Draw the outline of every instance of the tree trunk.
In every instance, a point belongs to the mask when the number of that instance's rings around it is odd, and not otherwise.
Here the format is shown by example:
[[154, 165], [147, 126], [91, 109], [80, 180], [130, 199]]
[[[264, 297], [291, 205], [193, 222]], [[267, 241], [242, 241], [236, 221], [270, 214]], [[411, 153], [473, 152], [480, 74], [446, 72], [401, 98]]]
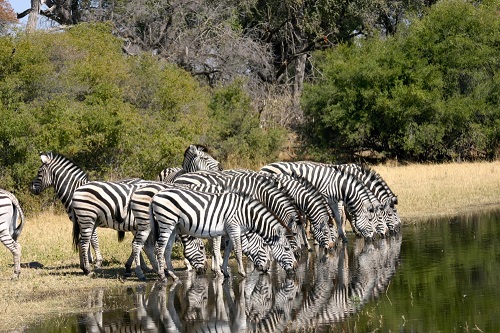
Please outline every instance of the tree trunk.
[[30, 33], [35, 31], [37, 27], [38, 18], [40, 9], [40, 1], [38, 0], [31, 0], [31, 11], [29, 14], [26, 28], [26, 32]]
[[308, 55], [304, 53], [297, 56], [295, 60], [296, 61], [295, 66], [295, 74], [293, 88], [293, 99], [294, 107], [299, 107], [300, 98], [303, 89], [303, 85], [305, 74], [305, 67], [307, 56]]

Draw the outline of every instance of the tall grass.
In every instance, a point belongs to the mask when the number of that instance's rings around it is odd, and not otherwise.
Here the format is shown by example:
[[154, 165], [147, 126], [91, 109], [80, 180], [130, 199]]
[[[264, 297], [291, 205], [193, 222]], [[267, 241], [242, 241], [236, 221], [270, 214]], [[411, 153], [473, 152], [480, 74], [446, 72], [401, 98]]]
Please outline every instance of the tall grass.
[[386, 181], [394, 192], [398, 195], [399, 204], [398, 208], [404, 223], [413, 222], [424, 219], [488, 209], [490, 207], [498, 207], [500, 203], [500, 161], [493, 162], [460, 163], [446, 164], [415, 164], [402, 166], [388, 165], [381, 165], [373, 167]]
[[[20, 328], [53, 313], [81, 312], [89, 309], [85, 297], [91, 290], [100, 287], [113, 287], [138, 284], [135, 277], [124, 281], [121, 277], [124, 271], [123, 265], [131, 253], [131, 234], [127, 233], [125, 240], [121, 244], [117, 240], [116, 231], [108, 229], [97, 229], [104, 261], [103, 269], [98, 271], [95, 278], [83, 276], [79, 267], [79, 258], [72, 246], [72, 226], [67, 216], [48, 212], [32, 217], [28, 217], [19, 241], [22, 246], [22, 260], [23, 266], [19, 280], [15, 281], [9, 280], [13, 272], [11, 253], [4, 247], [0, 245], [0, 287], [3, 294], [0, 298], [0, 331]], [[373, 167], [386, 181], [399, 198], [399, 211], [404, 224], [445, 215], [458, 214], [493, 207], [500, 207], [500, 162], [478, 163], [407, 165], [380, 165]], [[30, 268], [39, 264], [43, 265], [42, 269]], [[180, 260], [173, 264], [178, 267], [182, 265]], [[150, 274], [150, 279], [156, 278]]]

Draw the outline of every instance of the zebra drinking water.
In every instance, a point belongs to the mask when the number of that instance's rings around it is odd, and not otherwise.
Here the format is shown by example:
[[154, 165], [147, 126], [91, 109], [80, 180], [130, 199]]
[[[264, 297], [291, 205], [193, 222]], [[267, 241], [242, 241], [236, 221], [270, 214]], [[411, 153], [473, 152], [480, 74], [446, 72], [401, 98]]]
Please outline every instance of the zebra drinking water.
[[275, 162], [262, 167], [261, 170], [268, 173], [287, 174], [299, 178], [304, 178], [319, 190], [323, 194], [334, 213], [334, 217], [337, 223], [339, 234], [346, 243], [348, 238], [345, 235], [339, 213], [338, 203], [342, 201], [347, 205], [348, 210], [352, 217], [352, 225], [354, 230], [358, 230], [365, 239], [373, 239], [374, 235], [374, 224], [376, 207], [370, 202], [369, 195], [367, 188], [354, 177], [337, 171], [330, 167], [311, 162]]
[[[278, 230], [282, 225], [276, 216], [268, 208], [258, 201], [233, 193], [222, 193], [214, 194], [182, 188], [160, 191], [154, 196], [150, 206], [151, 221], [155, 226], [156, 253], [158, 257], [160, 278], [165, 281], [166, 277], [163, 271], [163, 262], [162, 257], [167, 246], [171, 247], [173, 240], [172, 234], [175, 234], [177, 225], [184, 232], [200, 238], [212, 238], [225, 235], [229, 237], [231, 241], [225, 252], [223, 267], [224, 275], [228, 277], [227, 266], [230, 248], [234, 247], [238, 265], [238, 271], [242, 276], [246, 275], [243, 265], [242, 256], [241, 233], [247, 231], [251, 231], [260, 235], [270, 246], [273, 256], [288, 273], [294, 272], [297, 262], [291, 250], [281, 244]], [[173, 270], [167, 273], [176, 279]]]
[[[14, 274], [12, 278], [14, 279], [18, 278], [20, 271], [21, 250], [21, 246], [17, 241], [18, 238], [24, 226], [24, 214], [16, 197], [11, 193], [0, 188], [0, 240], [9, 250], [13, 254], [14, 268]], [[18, 219], [20, 220], [18, 225]]]

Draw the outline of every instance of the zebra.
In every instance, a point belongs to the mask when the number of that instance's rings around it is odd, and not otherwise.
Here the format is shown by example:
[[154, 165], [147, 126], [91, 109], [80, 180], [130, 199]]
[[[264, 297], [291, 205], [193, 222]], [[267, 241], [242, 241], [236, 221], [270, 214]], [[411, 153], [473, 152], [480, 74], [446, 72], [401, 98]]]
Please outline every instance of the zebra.
[[369, 198], [369, 192], [365, 186], [354, 177], [337, 171], [332, 168], [322, 165], [310, 162], [275, 162], [262, 167], [261, 171], [269, 173], [283, 174], [287, 174], [297, 178], [304, 178], [319, 190], [327, 200], [330, 207], [334, 213], [334, 217], [337, 223], [339, 234], [343, 241], [347, 243], [347, 238], [343, 229], [338, 209], [338, 203], [341, 201], [347, 205], [348, 211], [352, 216], [352, 221], [353, 229], [359, 231], [365, 239], [370, 240], [374, 238], [374, 227], [373, 222], [376, 218], [375, 213], [378, 207], [374, 207]]
[[[244, 174], [259, 175], [271, 175], [276, 181], [277, 187], [289, 195], [293, 200], [297, 206], [311, 221], [311, 229], [313, 236], [319, 243], [321, 247], [328, 248], [332, 248], [338, 237], [337, 229], [331, 229], [329, 225], [333, 225], [333, 218], [330, 213], [325, 199], [317, 189], [304, 179], [296, 179], [291, 176], [282, 174], [273, 174], [259, 173], [252, 170], [240, 169], [234, 170], [226, 170], [222, 172], [232, 175], [240, 175]], [[309, 244], [305, 238], [305, 221], [303, 221], [301, 230], [307, 247], [311, 250]]]
[[363, 182], [375, 195], [379, 199], [383, 206], [385, 217], [386, 215], [386, 223], [391, 233], [398, 233], [401, 225], [401, 221], [397, 211], [396, 205], [398, 202], [398, 198], [390, 188], [382, 177], [378, 173], [366, 166], [352, 163], [353, 164], [348, 164], [332, 165], [332, 167], [355, 176]]
[[[39, 168], [37, 175], [31, 183], [30, 190], [34, 195], [38, 195], [49, 187], [54, 187], [56, 195], [63, 205], [71, 221], [74, 221], [74, 216], [72, 208], [72, 201], [75, 190], [81, 186], [89, 182], [87, 173], [68, 158], [62, 155], [50, 152], [40, 153], [40, 157], [42, 164]], [[99, 268], [102, 264], [102, 256], [99, 247], [99, 243], [96, 230], [93, 230], [90, 241], [95, 253], [95, 257], [94, 267]], [[133, 257], [131, 255], [125, 265], [126, 269], [126, 274], [129, 274]], [[136, 178], [122, 180], [122, 182], [132, 184], [140, 181]], [[124, 232], [118, 231], [118, 241], [124, 240]], [[148, 269], [143, 260], [141, 255], [141, 265], [144, 269]], [[89, 248], [89, 259], [91, 259], [91, 252]]]
[[[13, 254], [14, 272], [13, 279], [17, 279], [20, 275], [21, 245], [16, 241], [20, 235], [24, 225], [24, 214], [16, 197], [11, 193], [0, 188], [0, 240], [9, 250]], [[18, 225], [18, 219], [20, 220]]]
[[[263, 175], [253, 176], [249, 174], [233, 175], [228, 170], [221, 171], [199, 171], [183, 175], [175, 180], [175, 184], [197, 184], [218, 185], [227, 190], [235, 190], [245, 194], [261, 201], [279, 216], [282, 221], [292, 229], [300, 224], [300, 213], [298, 208], [294, 203], [291, 197], [277, 189], [275, 181], [269, 177]], [[298, 246], [292, 239], [291, 245], [293, 250], [297, 250]]]
[[170, 183], [174, 181], [176, 177], [177, 177], [185, 173], [185, 171], [183, 171], [182, 167], [169, 167], [160, 171], [158, 175], [156, 180], [160, 181], [161, 182]]
[[168, 183], [174, 181], [178, 177], [186, 173], [202, 170], [221, 170], [223, 169], [222, 165], [209, 154], [208, 148], [202, 145], [191, 145], [185, 150], [182, 167], [170, 167], [162, 170], [158, 175], [157, 180]]
[[[212, 238], [224, 235], [229, 236], [231, 243], [226, 247], [223, 265], [224, 275], [228, 277], [227, 268], [228, 252], [234, 247], [240, 275], [246, 276], [242, 260], [241, 237], [241, 232], [250, 231], [257, 233], [270, 245], [273, 257], [277, 260], [287, 273], [291, 273], [297, 268], [297, 262], [291, 250], [281, 244], [277, 230], [283, 223], [268, 208], [258, 201], [235, 193], [208, 193], [182, 188], [163, 190], [154, 196], [150, 205], [150, 214], [151, 222], [155, 227], [154, 237], [159, 266], [158, 272], [162, 281], [167, 281], [163, 268], [163, 260], [161, 260], [167, 246], [171, 247], [173, 238], [169, 237], [174, 233], [178, 224], [183, 232], [202, 238]], [[177, 279], [173, 271], [168, 271], [169, 275]]]
[[[276, 188], [274, 181], [268, 177], [261, 175], [257, 178], [250, 175], [232, 175], [227, 171], [198, 171], [181, 176], [175, 180], [175, 184], [197, 184], [218, 185], [228, 190], [237, 190], [262, 202], [277, 214], [292, 230], [294, 235], [296, 235], [298, 226], [300, 223], [300, 217], [298, 209], [293, 203], [290, 197]], [[213, 248], [212, 268], [216, 273], [220, 273], [220, 264], [222, 259], [220, 256], [220, 238], [213, 239]], [[295, 253], [299, 251], [299, 246], [295, 238], [289, 237], [290, 246]]]
[[[69, 159], [61, 155], [51, 152], [40, 153], [40, 157], [42, 164], [39, 168], [36, 176], [31, 183], [30, 190], [34, 195], [38, 195], [48, 187], [53, 187], [58, 198], [62, 203], [71, 221], [74, 220], [72, 208], [72, 199], [74, 191], [79, 187], [89, 181], [87, 173]], [[96, 256], [94, 266], [100, 267], [103, 259], [99, 248], [99, 244], [96, 231], [93, 231], [91, 238], [91, 243]], [[118, 239], [122, 241], [124, 234], [119, 232]], [[91, 256], [90, 251], [88, 256]]]
[[[149, 205], [153, 196], [160, 191], [175, 187], [181, 186], [208, 192], [217, 193], [222, 191], [222, 188], [210, 185], [187, 185], [148, 181], [142, 181], [145, 185], [135, 191], [132, 196], [131, 203], [131, 210], [135, 218], [144, 220], [149, 222]], [[186, 265], [189, 271], [192, 264], [198, 273], [205, 273], [206, 269], [206, 256], [204, 242], [198, 238], [182, 233], [177, 233], [183, 244], [184, 250], [184, 256], [187, 261]], [[259, 271], [267, 271], [269, 266], [268, 259], [268, 252], [267, 247], [260, 236], [250, 232], [244, 234], [242, 238], [242, 245], [243, 253], [249, 257]], [[165, 255], [167, 258], [171, 258], [171, 250], [167, 249]], [[138, 265], [135, 272], [138, 276], [142, 275]], [[137, 243], [138, 248], [137, 254], [144, 244]], [[149, 236], [146, 242], [152, 242]], [[173, 266], [168, 268], [173, 270]]]
[[[373, 221], [375, 230], [376, 233], [382, 237], [384, 237], [388, 234], [389, 230], [386, 224], [386, 213], [383, 206], [379, 200], [374, 194], [373, 191], [368, 188], [366, 182], [362, 179], [359, 178], [357, 174], [350, 173], [341, 168], [336, 168], [336, 165], [314, 162], [306, 161], [299, 162], [297, 163], [306, 164], [317, 165], [323, 167], [330, 167], [341, 173], [344, 173], [355, 178], [359, 182], [367, 188], [365, 192], [368, 196], [368, 197], [374, 208], [374, 215], [375, 217]], [[350, 220], [351, 218], [348, 212], [345, 212], [344, 207], [343, 201], [338, 201], [338, 208], [339, 216], [343, 217], [346, 216]], [[354, 224], [353, 229], [357, 236], [361, 236], [361, 234]], [[343, 215], [340, 216], [340, 212], [346, 213]]]

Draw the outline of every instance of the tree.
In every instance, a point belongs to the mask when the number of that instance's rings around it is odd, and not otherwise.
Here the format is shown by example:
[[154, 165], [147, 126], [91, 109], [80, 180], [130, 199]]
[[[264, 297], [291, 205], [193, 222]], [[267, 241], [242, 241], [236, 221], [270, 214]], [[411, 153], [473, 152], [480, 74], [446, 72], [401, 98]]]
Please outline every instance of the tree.
[[382, 40], [377, 38], [362, 40], [355, 44], [339, 46], [336, 50], [317, 55], [317, 67], [323, 75], [313, 84], [308, 85], [303, 100], [306, 123], [304, 134], [314, 148], [332, 156], [343, 158], [371, 151], [383, 156], [420, 160], [494, 158], [500, 141], [500, 106], [498, 82], [500, 63], [496, 54], [500, 53], [500, 21], [498, 15], [500, 3], [496, 0], [479, 4], [455, 0], [437, 2], [423, 18], [415, 17], [393, 37]]
[[9, 3], [5, 0], [0, 0], [0, 34], [4, 34], [7, 29], [9, 25], [17, 22], [17, 19], [15, 14], [12, 8]]

